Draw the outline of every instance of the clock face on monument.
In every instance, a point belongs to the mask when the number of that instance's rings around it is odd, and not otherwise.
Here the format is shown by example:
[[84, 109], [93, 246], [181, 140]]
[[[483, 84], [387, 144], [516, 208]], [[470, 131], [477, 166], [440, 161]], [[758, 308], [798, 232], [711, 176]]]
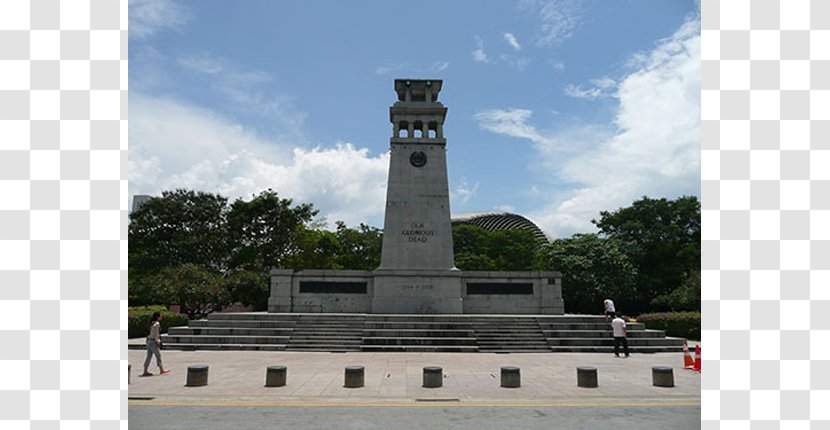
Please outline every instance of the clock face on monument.
[[410, 163], [415, 167], [423, 167], [427, 161], [427, 157], [425, 153], [420, 151], [414, 151], [410, 156]]

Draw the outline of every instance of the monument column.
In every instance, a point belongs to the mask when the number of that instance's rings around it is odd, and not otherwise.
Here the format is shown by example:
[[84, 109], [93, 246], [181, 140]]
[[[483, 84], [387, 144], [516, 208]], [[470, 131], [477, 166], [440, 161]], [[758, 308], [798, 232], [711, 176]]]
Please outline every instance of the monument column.
[[[393, 135], [390, 141], [390, 163], [384, 225], [381, 265], [375, 272], [375, 284], [373, 302], [373, 313], [462, 313], [460, 273], [454, 266], [446, 156], [446, 141], [442, 132], [447, 109], [438, 99], [442, 84], [440, 80], [397, 79], [394, 85], [399, 100], [390, 108], [390, 120], [393, 125]], [[408, 129], [406, 137], [399, 137], [397, 130]], [[416, 122], [421, 135], [415, 138]], [[429, 129], [435, 129], [435, 136], [430, 138]]]

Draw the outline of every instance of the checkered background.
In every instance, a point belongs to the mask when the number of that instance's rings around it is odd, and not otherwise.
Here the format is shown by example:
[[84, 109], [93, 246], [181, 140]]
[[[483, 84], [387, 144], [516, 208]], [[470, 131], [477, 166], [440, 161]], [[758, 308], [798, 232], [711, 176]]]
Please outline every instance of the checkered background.
[[28, 429], [127, 429], [126, 299], [127, 141], [127, 0], [0, 0], [0, 370], [0, 428], [5, 430]]
[[[702, 429], [830, 429], [830, 319], [820, 311], [830, 309], [830, 0], [702, 0], [702, 74], [703, 342]], [[0, 426], [4, 429], [127, 429], [126, 333], [127, 107], [127, 0], [1, 0], [0, 5], [0, 364]]]
[[702, 429], [830, 429], [830, 276], [830, 0], [702, 0], [702, 93], [703, 319]]

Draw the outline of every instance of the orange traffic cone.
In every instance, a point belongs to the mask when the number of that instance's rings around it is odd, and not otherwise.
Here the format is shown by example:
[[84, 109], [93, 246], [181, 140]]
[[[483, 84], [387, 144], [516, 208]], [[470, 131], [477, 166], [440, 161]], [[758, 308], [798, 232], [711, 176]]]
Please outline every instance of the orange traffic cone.
[[697, 344], [695, 350], [695, 360], [693, 370], [700, 372], [701, 370], [701, 348], [699, 344]]
[[687, 369], [693, 369], [695, 365], [695, 361], [690, 352], [688, 348], [687, 342], [684, 340], [683, 346], [684, 360], [684, 368]]

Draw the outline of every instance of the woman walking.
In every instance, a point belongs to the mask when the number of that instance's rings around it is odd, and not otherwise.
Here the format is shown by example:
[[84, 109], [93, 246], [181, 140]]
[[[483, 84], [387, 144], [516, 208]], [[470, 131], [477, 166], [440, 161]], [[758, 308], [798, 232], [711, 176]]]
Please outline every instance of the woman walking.
[[165, 370], [163, 367], [160, 352], [161, 343], [160, 336], [160, 321], [163, 315], [159, 312], [155, 312], [152, 316], [150, 326], [150, 330], [146, 340], [147, 346], [147, 351], [146, 358], [144, 362], [144, 373], [140, 376], [152, 376], [153, 374], [148, 371], [152, 356], [155, 355], [157, 364], [160, 370], [160, 374], [163, 375], [169, 373], [169, 370]]

